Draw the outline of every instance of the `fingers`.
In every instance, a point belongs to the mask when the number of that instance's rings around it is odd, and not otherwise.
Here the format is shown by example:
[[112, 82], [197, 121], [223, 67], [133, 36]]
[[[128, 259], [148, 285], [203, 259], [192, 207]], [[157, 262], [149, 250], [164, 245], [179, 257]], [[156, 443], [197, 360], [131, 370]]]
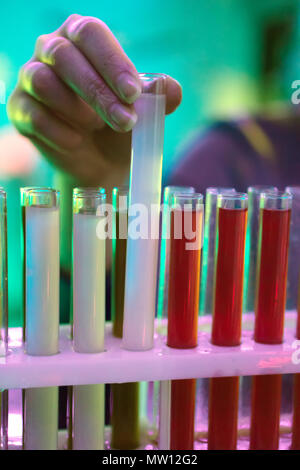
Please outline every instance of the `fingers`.
[[177, 81], [170, 77], [167, 77], [167, 88], [166, 93], [167, 97], [166, 104], [166, 114], [170, 114], [174, 112], [176, 108], [180, 105], [182, 98], [182, 89], [180, 85]]
[[131, 130], [137, 119], [136, 114], [132, 105], [125, 105], [120, 102], [115, 94], [100, 75], [96, 71], [82, 53], [66, 38], [53, 35], [40, 37], [36, 47], [35, 54], [37, 59], [49, 65], [64, 83], [66, 84], [99, 114], [114, 130], [121, 131], [126, 131]]
[[104, 122], [93, 109], [89, 106], [67, 86], [63, 83], [55, 73], [48, 65], [35, 61], [30, 61], [21, 68], [19, 76], [19, 87], [27, 93], [48, 107], [56, 114], [60, 116], [65, 120], [69, 122], [74, 126], [88, 130], [100, 129], [104, 127]]
[[82, 141], [82, 135], [62, 120], [56, 116], [46, 107], [24, 92], [16, 91], [11, 97], [8, 103], [8, 113], [9, 117], [21, 134], [32, 137], [33, 136], [37, 137], [47, 145], [56, 150], [72, 150], [78, 147]]
[[92, 64], [94, 68], [121, 100], [131, 104], [140, 96], [142, 88], [140, 79], [137, 70], [124, 52], [117, 40], [106, 24], [97, 18], [89, 17], [81, 17], [78, 15], [68, 21], [62, 26], [61, 30], [62, 34], [74, 44], [88, 60]]

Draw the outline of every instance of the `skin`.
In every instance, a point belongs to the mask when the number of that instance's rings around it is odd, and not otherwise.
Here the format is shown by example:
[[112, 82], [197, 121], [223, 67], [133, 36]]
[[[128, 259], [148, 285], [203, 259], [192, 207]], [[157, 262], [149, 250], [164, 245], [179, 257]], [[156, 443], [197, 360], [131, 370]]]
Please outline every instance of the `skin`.
[[[137, 71], [106, 24], [97, 18], [80, 16], [76, 14], [70, 16], [54, 33], [40, 36], [37, 40], [33, 57], [21, 68], [17, 85], [8, 102], [8, 114], [11, 121], [22, 135], [27, 136], [44, 156], [83, 185], [102, 185], [110, 192], [112, 187], [122, 184], [128, 174], [130, 161], [131, 130], [137, 119], [133, 104], [141, 92], [141, 84]], [[166, 114], [172, 113], [181, 102], [181, 86], [173, 79], [168, 76]]]

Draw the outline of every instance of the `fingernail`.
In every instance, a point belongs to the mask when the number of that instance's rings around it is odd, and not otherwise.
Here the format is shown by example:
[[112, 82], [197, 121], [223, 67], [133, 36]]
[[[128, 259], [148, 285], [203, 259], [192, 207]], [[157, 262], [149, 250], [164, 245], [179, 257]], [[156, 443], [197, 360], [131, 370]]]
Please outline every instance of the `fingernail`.
[[118, 79], [117, 86], [119, 92], [122, 98], [129, 103], [133, 103], [140, 95], [142, 90], [141, 84], [138, 80], [138, 79], [131, 75], [127, 73], [122, 73], [119, 77]]
[[127, 131], [131, 130], [134, 126], [137, 120], [137, 116], [134, 110], [132, 111], [118, 103], [114, 103], [110, 108], [109, 110], [109, 114], [114, 123], [118, 125], [121, 129]]

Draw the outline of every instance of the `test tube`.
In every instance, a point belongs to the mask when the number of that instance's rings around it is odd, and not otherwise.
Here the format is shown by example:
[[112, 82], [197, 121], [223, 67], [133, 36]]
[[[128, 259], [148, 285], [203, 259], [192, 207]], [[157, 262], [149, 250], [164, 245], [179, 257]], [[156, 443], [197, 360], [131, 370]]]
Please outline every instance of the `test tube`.
[[111, 423], [112, 427], [111, 446], [113, 449], [126, 450], [134, 449], [138, 447], [140, 443], [140, 425], [139, 406], [140, 384], [137, 382], [132, 383], [112, 384], [112, 412]]
[[[203, 207], [203, 198], [202, 194], [174, 194], [172, 198], [170, 232], [170, 255], [168, 289], [168, 324], [167, 343], [169, 347], [185, 349], [196, 347], [198, 336], [197, 328], [198, 320], [200, 268], [202, 241]], [[161, 382], [160, 397], [160, 413], [161, 411], [159, 438], [160, 448], [175, 450], [182, 450], [193, 449], [194, 443], [194, 425], [196, 380], [192, 379]], [[169, 425], [164, 423], [167, 418]]]
[[[215, 265], [214, 292], [212, 335], [212, 343], [218, 346], [232, 347], [240, 344], [241, 332], [243, 287], [244, 259], [247, 216], [247, 208], [248, 198], [246, 193], [238, 193], [230, 195], [219, 194], [217, 202], [217, 223]], [[239, 377], [220, 377], [210, 379], [209, 400], [208, 450], [236, 450], [237, 436], [238, 401], [239, 391]]]
[[30, 190], [41, 191], [47, 191], [47, 190], [51, 191], [51, 188], [43, 187], [22, 187], [20, 189], [21, 211], [21, 246], [22, 268], [22, 277], [23, 299], [23, 342], [25, 343], [26, 337], [25, 339], [26, 323], [26, 219], [25, 214], [27, 202], [26, 201], [27, 195]]
[[[166, 76], [161, 74], [140, 74], [143, 88], [141, 96], [135, 104], [138, 120], [132, 132], [132, 149], [129, 198], [129, 218], [126, 263], [125, 302], [124, 309], [123, 347], [130, 350], [145, 350], [153, 348], [154, 322], [156, 306], [157, 271], [161, 188], [164, 124], [166, 101]], [[143, 233], [134, 233], [135, 219], [136, 213], [144, 229]]]
[[[291, 286], [290, 292], [293, 292], [294, 288], [294, 283], [298, 277], [297, 316], [297, 320], [296, 337], [299, 341], [300, 337], [300, 284], [299, 273], [297, 273], [299, 262], [297, 242], [299, 226], [299, 205], [300, 187], [286, 187], [287, 192], [291, 193], [293, 198], [293, 205], [291, 215], [290, 241], [289, 252], [288, 281], [288, 286]], [[293, 411], [292, 434], [292, 442], [291, 449], [296, 450], [300, 450], [300, 374], [294, 374], [293, 395]], [[291, 251], [294, 251], [294, 256], [291, 255]]]
[[25, 390], [23, 406], [24, 406], [23, 414], [24, 420], [23, 426], [24, 438], [24, 450], [57, 450], [58, 440], [58, 387], [46, 387], [44, 388], [31, 388]]
[[167, 291], [169, 275], [169, 245], [170, 218], [169, 213], [173, 195], [180, 193], [185, 194], [194, 193], [195, 191], [194, 187], [176, 186], [167, 186], [164, 188], [163, 201], [163, 206], [161, 232], [159, 274], [158, 294], [157, 311], [157, 318], [161, 319], [167, 317], [168, 299], [168, 291]]
[[104, 210], [101, 214], [101, 209], [105, 203], [107, 197], [97, 188], [84, 189], [74, 192], [73, 197], [73, 321], [74, 325], [73, 334], [74, 351], [82, 353], [93, 353], [102, 352], [104, 348], [105, 304], [105, 237], [99, 237], [97, 232], [99, 225], [104, 218]]
[[0, 248], [1, 252], [0, 261], [0, 357], [7, 355], [8, 333], [8, 282], [7, 259], [7, 211], [6, 192], [0, 187]]
[[[112, 244], [112, 272], [111, 295], [111, 304], [114, 336], [122, 338], [123, 328], [124, 294], [126, 261], [127, 227], [128, 207], [128, 187], [113, 188], [112, 200], [113, 202], [113, 222], [112, 227], [113, 231]], [[139, 411], [139, 383], [125, 383], [123, 384], [112, 384], [111, 388], [112, 392], [112, 406], [111, 425], [112, 429], [111, 442], [112, 449], [133, 449], [138, 447], [140, 440]]]
[[203, 195], [195, 193], [190, 195], [174, 194], [173, 199], [171, 213], [170, 254], [169, 274], [168, 297], [168, 324], [167, 343], [169, 347], [176, 348], [192, 348], [197, 346], [198, 334], [197, 334], [199, 298], [200, 270], [202, 239], [203, 211]]
[[85, 385], [73, 386], [73, 450], [104, 450], [104, 432], [105, 400], [105, 384], [97, 384], [95, 385]]
[[293, 202], [292, 205], [290, 227], [289, 250], [288, 272], [287, 277], [286, 307], [287, 310], [292, 310], [297, 309], [298, 292], [300, 268], [300, 186], [291, 186], [285, 188], [285, 191], [291, 194]]
[[59, 311], [59, 192], [49, 188], [24, 188], [21, 192], [24, 223], [24, 257], [26, 262], [25, 273], [26, 284], [25, 291], [25, 329], [26, 351], [28, 355], [52, 355], [58, 353]]
[[[106, 196], [101, 188], [76, 188], [73, 192], [73, 321], [74, 325], [73, 332], [74, 351], [82, 353], [98, 353], [104, 351], [105, 305], [105, 247], [106, 241], [104, 236], [99, 236], [104, 228], [104, 207], [106, 200]], [[78, 450], [90, 449], [97, 450], [104, 448], [104, 383], [95, 385], [81, 385], [73, 387], [73, 449]], [[103, 223], [103, 228], [99, 231], [99, 224]]]
[[259, 226], [260, 204], [260, 195], [263, 193], [276, 192], [278, 188], [271, 186], [250, 186], [248, 189], [248, 217], [246, 237], [245, 260], [245, 269], [244, 292], [244, 301], [243, 312], [254, 312], [255, 302], [256, 276], [257, 270], [257, 254], [258, 248]]
[[235, 188], [208, 187], [206, 191], [205, 202], [205, 212], [204, 235], [203, 245], [202, 264], [200, 290], [200, 313], [204, 315], [207, 314], [212, 314], [213, 302], [213, 286], [215, 262], [215, 251], [216, 229], [217, 203], [218, 194], [235, 194]]
[[[288, 258], [289, 235], [292, 200], [291, 194], [282, 192], [261, 194], [260, 201], [260, 224], [258, 258], [258, 269], [256, 299], [254, 340], [259, 343], [272, 344], [278, 344], [282, 343], [283, 338]], [[252, 380], [252, 399], [250, 445], [250, 449], [278, 450], [281, 392], [281, 375], [269, 375], [267, 376], [254, 376]]]

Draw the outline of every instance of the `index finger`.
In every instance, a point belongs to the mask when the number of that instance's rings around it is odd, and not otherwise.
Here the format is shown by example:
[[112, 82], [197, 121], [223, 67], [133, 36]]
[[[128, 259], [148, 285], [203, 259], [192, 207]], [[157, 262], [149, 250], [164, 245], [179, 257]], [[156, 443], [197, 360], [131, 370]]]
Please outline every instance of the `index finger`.
[[106, 24], [97, 18], [89, 17], [84, 17], [77, 15], [73, 15], [61, 26], [60, 33], [74, 44], [88, 60], [99, 74], [103, 77], [105, 81], [120, 99], [126, 103], [132, 103], [138, 98], [141, 93], [142, 88], [138, 73], [133, 64], [125, 53], [115, 37]]

